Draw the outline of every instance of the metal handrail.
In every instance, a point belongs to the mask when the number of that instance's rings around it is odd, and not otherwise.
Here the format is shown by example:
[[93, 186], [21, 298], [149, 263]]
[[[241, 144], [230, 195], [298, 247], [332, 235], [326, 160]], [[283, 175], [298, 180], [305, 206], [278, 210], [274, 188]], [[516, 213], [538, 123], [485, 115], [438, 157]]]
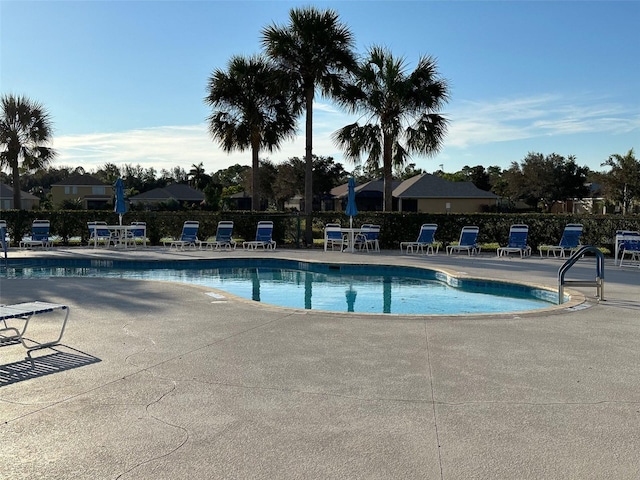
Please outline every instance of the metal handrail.
[[[604, 301], [604, 255], [597, 247], [586, 245], [576, 250], [564, 263], [560, 268], [558, 272], [558, 304], [564, 303], [564, 285], [568, 284], [580, 286], [595, 286], [597, 296], [600, 301]], [[565, 280], [565, 276], [568, 270], [587, 252], [594, 252], [596, 259], [596, 277], [595, 281], [571, 281]]]

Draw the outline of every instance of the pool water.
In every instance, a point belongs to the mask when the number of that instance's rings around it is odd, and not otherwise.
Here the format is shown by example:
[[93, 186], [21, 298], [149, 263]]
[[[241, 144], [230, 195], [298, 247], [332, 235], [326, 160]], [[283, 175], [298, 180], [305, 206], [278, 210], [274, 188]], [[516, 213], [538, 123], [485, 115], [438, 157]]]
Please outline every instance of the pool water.
[[452, 278], [440, 272], [406, 267], [313, 264], [302, 262], [269, 266], [269, 262], [260, 261], [261, 266], [251, 266], [243, 259], [244, 265], [212, 268], [102, 268], [37, 267], [8, 269], [7, 274], [11, 277], [29, 278], [58, 276], [73, 277], [79, 276], [112, 278], [175, 281], [213, 288], [254, 301], [285, 307], [342, 312], [446, 315], [509, 312], [532, 310], [551, 307], [554, 302], [551, 292], [527, 286], [496, 282]]

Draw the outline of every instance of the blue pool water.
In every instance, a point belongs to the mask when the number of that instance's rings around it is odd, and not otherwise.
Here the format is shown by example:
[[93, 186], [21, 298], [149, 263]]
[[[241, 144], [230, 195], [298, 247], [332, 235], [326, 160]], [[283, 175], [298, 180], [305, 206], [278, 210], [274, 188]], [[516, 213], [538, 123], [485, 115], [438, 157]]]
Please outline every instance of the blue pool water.
[[458, 279], [438, 271], [406, 267], [362, 265], [322, 264], [276, 259], [236, 259], [165, 262], [101, 261], [84, 260], [57, 262], [44, 259], [31, 266], [9, 266], [6, 276], [18, 278], [67, 277], [96, 277], [172, 281], [194, 284], [217, 289], [251, 300], [286, 307], [344, 312], [442, 315], [511, 312], [547, 308], [556, 303], [557, 293], [529, 286], [484, 280]]

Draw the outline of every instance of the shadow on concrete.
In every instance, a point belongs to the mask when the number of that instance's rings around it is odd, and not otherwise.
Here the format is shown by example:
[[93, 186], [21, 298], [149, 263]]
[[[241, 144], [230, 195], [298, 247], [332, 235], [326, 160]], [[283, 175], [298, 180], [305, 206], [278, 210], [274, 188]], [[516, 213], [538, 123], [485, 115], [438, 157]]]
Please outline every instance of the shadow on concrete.
[[[81, 367], [100, 362], [99, 358], [93, 356], [67, 346], [59, 345], [52, 349], [55, 353], [33, 358], [32, 359], [26, 358], [24, 360], [4, 365], [0, 365], [0, 388], [9, 385], [23, 381]], [[71, 350], [71, 352], [57, 350], [59, 346]]]

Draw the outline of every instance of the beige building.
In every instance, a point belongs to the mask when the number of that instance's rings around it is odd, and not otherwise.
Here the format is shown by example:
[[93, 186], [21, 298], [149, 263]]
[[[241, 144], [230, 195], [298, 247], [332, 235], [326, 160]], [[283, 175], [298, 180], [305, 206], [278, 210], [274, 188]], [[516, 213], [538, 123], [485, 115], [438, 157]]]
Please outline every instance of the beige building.
[[[491, 192], [481, 190], [470, 182], [451, 182], [440, 177], [425, 173], [402, 181], [394, 181], [392, 186], [393, 206], [394, 211], [434, 213], [472, 213], [481, 212], [497, 204], [499, 197]], [[383, 195], [384, 182], [380, 179], [356, 186], [356, 203], [360, 211], [382, 211]], [[347, 188], [346, 184], [335, 188], [330, 192], [334, 195], [336, 211], [343, 211], [346, 204]]]
[[79, 202], [83, 208], [89, 210], [106, 209], [113, 205], [114, 197], [114, 189], [112, 185], [106, 184], [91, 175], [75, 175], [59, 183], [51, 186], [51, 196], [53, 206], [60, 207], [66, 201]]
[[[13, 194], [14, 192], [12, 187], [6, 184], [0, 183], [0, 210], [9, 210], [14, 209], [14, 205]], [[39, 207], [40, 202], [40, 198], [27, 192], [21, 191], [21, 204], [20, 209], [25, 210], [31, 210]]]

